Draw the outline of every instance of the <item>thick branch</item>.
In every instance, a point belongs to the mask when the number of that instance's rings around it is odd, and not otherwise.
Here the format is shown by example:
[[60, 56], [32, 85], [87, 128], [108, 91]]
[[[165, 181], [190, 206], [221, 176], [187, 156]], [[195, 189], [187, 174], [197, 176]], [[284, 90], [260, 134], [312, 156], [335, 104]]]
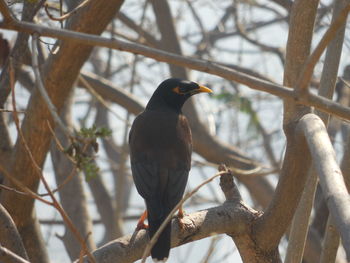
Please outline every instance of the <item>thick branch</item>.
[[350, 205], [350, 198], [340, 168], [336, 161], [335, 153], [323, 122], [317, 115], [309, 114], [301, 119], [300, 125], [309, 146], [316, 170], [317, 170], [323, 192], [328, 208], [330, 211], [342, 238], [343, 246], [346, 251], [348, 260], [350, 260], [350, 212], [348, 208]]
[[[176, 247], [190, 242], [208, 237], [214, 233], [218, 234], [229, 233], [236, 233], [237, 235], [245, 231], [248, 222], [251, 222], [254, 218], [251, 213], [251, 210], [245, 205], [239, 202], [233, 203], [229, 202], [221, 206], [201, 211], [187, 215], [182, 219], [185, 225], [185, 229], [180, 231], [177, 220], [173, 220], [172, 225], [172, 247]], [[148, 241], [148, 236], [145, 229], [130, 235], [117, 239], [94, 251], [93, 253], [98, 263], [107, 263], [122, 262], [124, 263], [133, 262], [140, 259]]]
[[[88, 57], [91, 50], [91, 46], [82, 46], [76, 42], [66, 41], [61, 43], [58, 53], [51, 57], [46, 63], [43, 76], [47, 77], [43, 80], [46, 89], [58, 111], [62, 106], [82, 65]], [[24, 136], [38, 164], [42, 165], [49, 147], [50, 138], [50, 134], [47, 122], [49, 120], [53, 127], [52, 118], [47, 110], [46, 106], [37, 90], [34, 90], [29, 103], [22, 127]], [[114, 1], [112, 5], [110, 1], [98, 1], [84, 7], [74, 19], [70, 21], [69, 27], [74, 30], [81, 30], [92, 34], [101, 32], [120, 6], [123, 1]], [[32, 162], [28, 157], [20, 140], [18, 140], [15, 151], [16, 154], [13, 165], [14, 169], [13, 176], [20, 180], [31, 189], [36, 189], [39, 181], [35, 174]], [[15, 222], [20, 225], [30, 216], [33, 205], [33, 200], [26, 198], [19, 198], [12, 193], [7, 192], [2, 196], [2, 200], [13, 217]], [[12, 204], [15, 200], [16, 204]]]
[[[257, 222], [256, 231], [257, 235], [256, 238], [259, 246], [268, 250], [278, 246], [280, 239], [286, 231], [292, 219], [302, 193], [308, 173], [306, 167], [308, 167], [310, 163], [310, 157], [306, 143], [301, 133], [295, 133], [293, 138], [288, 141], [280, 178], [272, 200], [264, 214]], [[274, 231], [270, 231], [272, 226]], [[287, 205], [289, 209], [285, 209]]]
[[0, 204], [0, 241], [1, 245], [12, 251], [12, 252], [25, 259], [28, 259], [28, 257], [17, 229], [12, 219], [4, 207]]
[[[52, 127], [54, 126], [52, 118], [43, 100], [35, 88], [32, 93], [22, 124], [23, 140], [18, 138], [14, 151], [14, 158], [11, 164], [12, 170], [12, 177], [20, 181], [27, 187], [36, 192], [39, 182], [39, 178], [33, 161], [28, 155], [23, 141], [26, 141], [35, 163], [42, 167], [49, 148], [51, 135], [47, 123], [49, 121]], [[47, 92], [58, 111], [61, 109], [83, 64], [89, 56], [93, 47], [84, 45], [71, 41], [61, 41], [59, 44], [59, 50], [49, 58], [44, 66], [42, 73], [45, 77], [43, 80]], [[122, 0], [102, 0], [98, 1], [93, 1], [82, 9], [68, 21], [67, 27], [73, 30], [85, 32], [91, 34], [100, 34], [113, 17], [122, 4]], [[35, 229], [35, 216], [33, 213], [34, 200], [25, 196], [19, 196], [15, 193], [7, 191], [2, 193], [1, 200], [3, 204], [9, 212], [14, 220], [24, 240], [25, 247], [36, 245], [36, 243], [33, 239], [34, 233], [40, 233], [40, 229]], [[10, 182], [5, 183], [11, 186]], [[29, 249], [27, 254], [31, 254]], [[13, 22], [14, 25], [19, 22]]]
[[[280, 240], [290, 224], [300, 199], [306, 180], [310, 163], [310, 155], [305, 140], [298, 131], [297, 127], [299, 120], [305, 113], [309, 112], [309, 108], [299, 104], [295, 101], [287, 99], [284, 102], [284, 117], [283, 121], [285, 133], [287, 138], [287, 145], [281, 173], [272, 201], [263, 216], [257, 221], [256, 230], [256, 240], [260, 247], [267, 250], [271, 250], [278, 246]], [[296, 0], [293, 5], [290, 22], [290, 27], [287, 46], [287, 52], [284, 76], [284, 84], [290, 86], [294, 86], [301, 71], [301, 67], [305, 62], [309, 54], [312, 40], [314, 23], [317, 11], [318, 0], [307, 1], [301, 0]], [[287, 205], [289, 209], [285, 209]]]
[[297, 102], [309, 106], [313, 106], [322, 111], [330, 113], [344, 119], [350, 120], [350, 109], [339, 105], [331, 100], [325, 99], [313, 94], [298, 98], [291, 89], [280, 85], [271, 83], [234, 70], [213, 62], [205, 60], [195, 59], [163, 51], [138, 44], [117, 40], [113, 40], [87, 34], [60, 29], [55, 29], [24, 22], [19, 22], [8, 24], [1, 22], [0, 28], [9, 29], [31, 33], [37, 32], [41, 35], [66, 40], [73, 40], [86, 45], [93, 45], [111, 48], [143, 55], [161, 61], [174, 64], [215, 75], [246, 85], [251, 88], [262, 91], [284, 98], [294, 99]]
[[[313, 166], [312, 168], [300, 202], [293, 221], [288, 246], [286, 258], [286, 263], [291, 262], [299, 262], [303, 259], [304, 248], [309, 226], [309, 220], [314, 200], [318, 180], [316, 171]], [[334, 39], [330, 43], [327, 49], [326, 56], [323, 68], [318, 95], [331, 99], [333, 95], [335, 86], [344, 37], [345, 29], [345, 20], [343, 24]], [[332, 25], [334, 25], [334, 21], [339, 19], [339, 13], [346, 4], [347, 0], [336, 0], [334, 6], [332, 21]], [[321, 112], [318, 113], [320, 117], [327, 127], [329, 115]], [[309, 80], [306, 75], [308, 74], [304, 69], [303, 74], [304, 80], [307, 79], [304, 84], [307, 85]], [[311, 55], [306, 64], [310, 67], [310, 58], [314, 55]], [[309, 70], [309, 78], [311, 78], [311, 72], [314, 70]]]

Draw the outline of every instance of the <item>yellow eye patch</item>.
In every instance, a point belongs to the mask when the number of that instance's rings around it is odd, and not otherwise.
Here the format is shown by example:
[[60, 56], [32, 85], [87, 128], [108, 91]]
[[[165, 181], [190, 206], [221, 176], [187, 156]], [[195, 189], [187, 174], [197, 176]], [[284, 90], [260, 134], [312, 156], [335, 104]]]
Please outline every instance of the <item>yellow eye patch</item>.
[[185, 93], [181, 92], [179, 87], [175, 87], [174, 89], [173, 87], [173, 91], [176, 93], [181, 95]]

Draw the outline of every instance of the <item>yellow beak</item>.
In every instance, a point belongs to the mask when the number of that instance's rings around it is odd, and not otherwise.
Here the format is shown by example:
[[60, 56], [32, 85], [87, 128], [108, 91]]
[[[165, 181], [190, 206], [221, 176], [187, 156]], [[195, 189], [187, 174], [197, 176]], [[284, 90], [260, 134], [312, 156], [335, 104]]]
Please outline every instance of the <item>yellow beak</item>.
[[210, 93], [214, 92], [210, 89], [204, 86], [199, 86], [199, 92]]

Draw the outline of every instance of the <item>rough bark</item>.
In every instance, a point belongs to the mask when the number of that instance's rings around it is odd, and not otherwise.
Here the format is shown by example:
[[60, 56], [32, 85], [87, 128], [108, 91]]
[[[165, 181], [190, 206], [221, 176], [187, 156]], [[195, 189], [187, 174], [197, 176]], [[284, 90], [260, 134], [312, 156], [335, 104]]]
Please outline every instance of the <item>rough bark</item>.
[[10, 250], [5, 247], [3, 247], [0, 243], [0, 259], [2, 263], [30, 263], [30, 262], [23, 258], [19, 256]]
[[[289, 239], [288, 248], [286, 258], [286, 263], [291, 262], [301, 262], [304, 252], [304, 248], [308, 231], [309, 222], [314, 200], [318, 180], [316, 171], [313, 166], [309, 173], [309, 177], [307, 182], [300, 202], [294, 218]], [[345, 24], [338, 32], [335, 38], [330, 43], [327, 49], [326, 55], [319, 87], [318, 94], [329, 99], [332, 99], [337, 78], [337, 75], [344, 38], [345, 28]], [[347, 2], [343, 0], [335, 1], [332, 19], [332, 23], [337, 19], [338, 15]], [[328, 125], [329, 115], [318, 111], [318, 114], [327, 127]]]
[[[42, 74], [44, 84], [51, 99], [58, 110], [62, 108], [64, 102], [68, 95], [79, 72], [81, 67], [88, 57], [93, 47], [82, 45], [73, 41], [59, 41], [59, 49], [56, 54], [52, 54], [43, 66]], [[29, 101], [25, 117], [22, 124], [22, 131], [29, 148], [32, 153], [37, 164], [42, 167], [49, 148], [51, 135], [47, 123], [48, 120], [53, 128], [54, 124], [45, 103], [38, 92], [38, 90], [34, 90]], [[38, 242], [40, 233], [39, 229], [35, 229], [36, 219], [33, 215], [33, 209], [34, 201], [28, 197], [24, 197], [12, 192], [3, 192], [1, 196], [1, 201], [9, 212], [13, 218], [23, 239], [30, 259], [36, 262], [47, 262], [47, 259], [43, 259], [33, 260], [44, 250], [38, 251]], [[110, 1], [104, 0], [99, 1], [94, 1], [87, 5], [77, 14], [71, 18], [67, 25], [67, 29], [93, 34], [100, 34], [119, 9], [123, 1], [119, 0]], [[31, 189], [36, 191], [39, 181], [38, 173], [27, 152], [21, 139], [18, 138], [15, 146], [12, 167], [13, 167], [12, 174], [15, 178]], [[12, 183], [6, 182], [6, 184], [12, 187]], [[32, 250], [37, 250], [32, 254]]]
[[[253, 223], [262, 214], [250, 208], [242, 201], [237, 188], [233, 181], [233, 176], [231, 172], [220, 176], [220, 186], [226, 197], [226, 202], [221, 206], [204, 210], [188, 215], [181, 219], [184, 227], [180, 229], [177, 220], [173, 220], [172, 225], [172, 237], [171, 246], [174, 247], [207, 237], [213, 234], [220, 234], [225, 233], [232, 237], [237, 246], [244, 261], [252, 263], [257, 263], [280, 262], [279, 255], [277, 250], [267, 252], [259, 250], [253, 238], [254, 232], [252, 229]], [[141, 257], [148, 241], [148, 236], [145, 230], [141, 230], [130, 235], [113, 241], [100, 248], [93, 252], [93, 253], [99, 263], [120, 262], [133, 262]]]
[[[262, 217], [257, 222], [257, 233], [256, 240], [260, 247], [267, 250], [277, 247], [281, 238], [287, 229], [293, 217], [302, 193], [306, 180], [310, 163], [310, 155], [305, 141], [301, 136], [297, 136], [297, 127], [299, 119], [306, 113], [311, 110], [307, 107], [297, 104], [292, 100], [284, 100], [284, 116], [283, 123], [287, 141], [286, 153], [284, 158], [281, 175], [272, 200], [269, 206]], [[303, 0], [298, 0], [294, 2], [291, 13], [289, 34], [288, 38], [285, 70], [284, 75], [284, 85], [292, 87], [296, 84], [303, 65], [306, 61], [310, 52], [311, 40], [312, 40], [314, 23], [317, 11], [318, 0], [307, 1]], [[287, 205], [289, 209], [284, 209]]]
[[15, 254], [25, 259], [28, 259], [28, 256], [26, 252], [20, 236], [14, 223], [12, 219], [4, 207], [0, 204], [0, 242], [2, 246], [8, 249], [14, 253]]

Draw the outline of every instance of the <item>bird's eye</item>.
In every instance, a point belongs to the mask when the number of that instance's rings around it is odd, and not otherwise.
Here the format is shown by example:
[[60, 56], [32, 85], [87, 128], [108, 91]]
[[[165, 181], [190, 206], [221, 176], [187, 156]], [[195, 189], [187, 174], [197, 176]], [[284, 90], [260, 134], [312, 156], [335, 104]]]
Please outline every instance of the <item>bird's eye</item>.
[[178, 94], [181, 95], [183, 95], [187, 93], [189, 91], [185, 88], [181, 87], [177, 86], [178, 87], [173, 88], [173, 91]]
[[180, 94], [180, 90], [179, 87], [176, 87], [172, 89], [173, 91], [174, 92], [178, 94]]

